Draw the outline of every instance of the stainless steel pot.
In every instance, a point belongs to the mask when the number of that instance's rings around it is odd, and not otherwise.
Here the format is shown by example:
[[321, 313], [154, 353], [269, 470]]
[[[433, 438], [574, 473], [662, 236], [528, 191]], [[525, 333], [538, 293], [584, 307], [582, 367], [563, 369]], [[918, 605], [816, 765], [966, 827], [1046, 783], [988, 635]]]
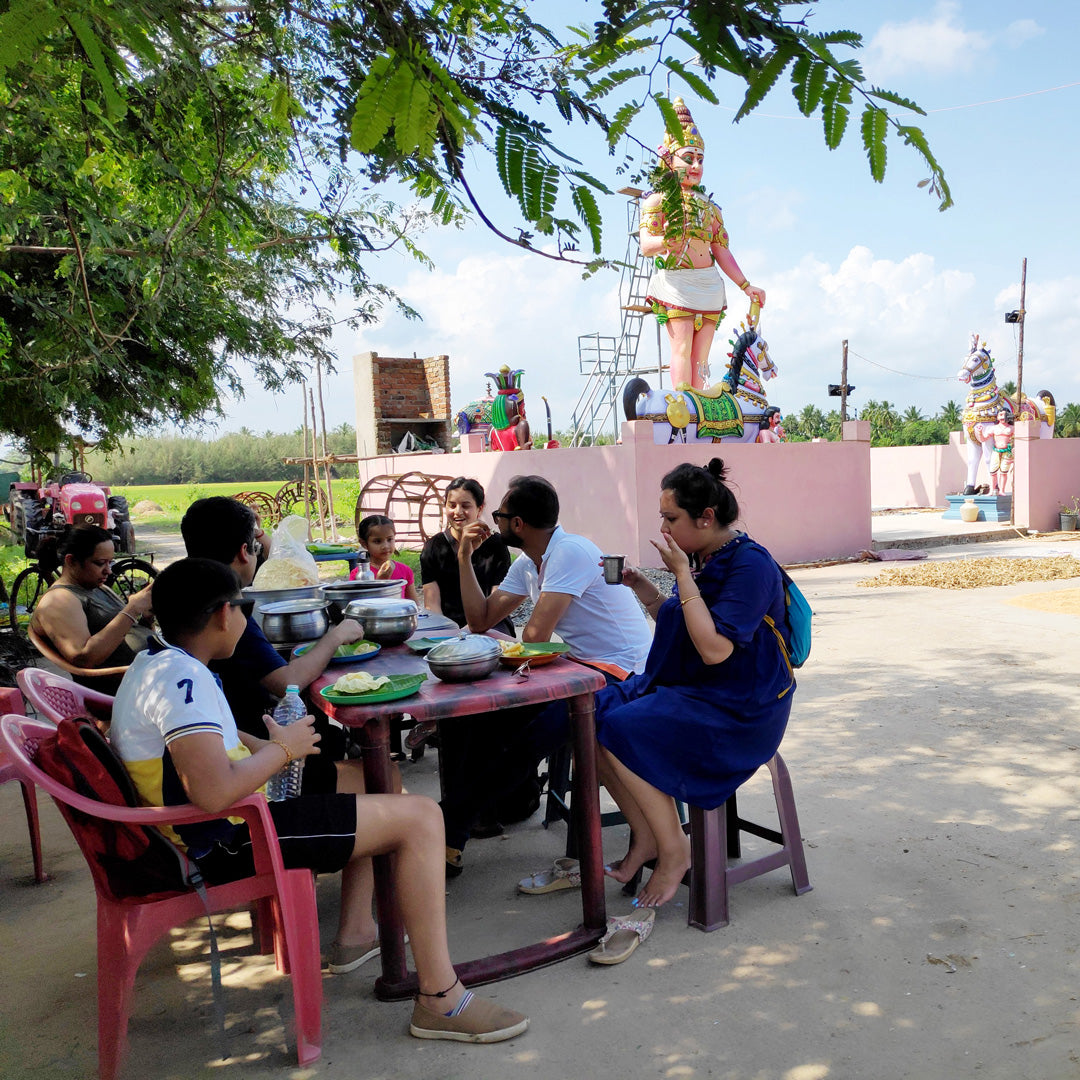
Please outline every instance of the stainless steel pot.
[[340, 622], [344, 617], [345, 608], [352, 600], [378, 597], [401, 598], [405, 583], [402, 579], [364, 580], [332, 582], [319, 587], [321, 593], [328, 602], [330, 619], [335, 623]]
[[436, 645], [427, 654], [427, 662], [432, 673], [442, 680], [452, 682], [476, 681], [485, 678], [495, 670], [499, 663], [501, 649], [497, 641], [483, 635], [463, 634]]
[[384, 597], [354, 599], [345, 606], [345, 617], [363, 623], [365, 639], [378, 642], [385, 645], [395, 645], [404, 642], [415, 632], [417, 626], [418, 608], [414, 601]]
[[326, 601], [321, 599], [305, 599], [301, 598], [264, 604], [262, 608], [262, 630], [272, 644], [309, 642], [321, 638], [330, 627]]
[[256, 589], [250, 586], [243, 589], [242, 593], [245, 599], [256, 601], [253, 611], [253, 618], [262, 627], [262, 610], [266, 604], [297, 599], [320, 599], [319, 587], [315, 585], [288, 589]]

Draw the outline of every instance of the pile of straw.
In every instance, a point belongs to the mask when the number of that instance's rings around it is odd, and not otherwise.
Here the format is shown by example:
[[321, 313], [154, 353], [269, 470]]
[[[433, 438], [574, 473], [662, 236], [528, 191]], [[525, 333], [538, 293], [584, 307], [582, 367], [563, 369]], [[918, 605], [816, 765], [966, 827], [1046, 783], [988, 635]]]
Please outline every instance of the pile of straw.
[[1080, 561], [1068, 555], [1039, 558], [972, 558], [924, 563], [920, 565], [888, 568], [873, 577], [857, 582], [861, 587], [920, 586], [947, 589], [966, 589], [1005, 585], [1029, 581], [1046, 581], [1080, 577]]

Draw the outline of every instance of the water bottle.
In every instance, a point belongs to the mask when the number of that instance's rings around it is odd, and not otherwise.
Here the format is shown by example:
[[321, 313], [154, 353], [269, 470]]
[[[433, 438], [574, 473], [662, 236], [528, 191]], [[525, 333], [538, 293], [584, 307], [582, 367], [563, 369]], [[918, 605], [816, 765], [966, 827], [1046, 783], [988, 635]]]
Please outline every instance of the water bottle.
[[[304, 763], [303, 758], [296, 758], [268, 779], [265, 788], [266, 796], [269, 801], [282, 801], [300, 795], [302, 775]], [[273, 719], [278, 725], [287, 726], [301, 719], [307, 714], [307, 710], [299, 695], [298, 685], [289, 684], [286, 689], [286, 693], [273, 711]]]
[[356, 580], [375, 580], [375, 575], [370, 566], [370, 555], [365, 549], [359, 552], [358, 573], [357, 571]]

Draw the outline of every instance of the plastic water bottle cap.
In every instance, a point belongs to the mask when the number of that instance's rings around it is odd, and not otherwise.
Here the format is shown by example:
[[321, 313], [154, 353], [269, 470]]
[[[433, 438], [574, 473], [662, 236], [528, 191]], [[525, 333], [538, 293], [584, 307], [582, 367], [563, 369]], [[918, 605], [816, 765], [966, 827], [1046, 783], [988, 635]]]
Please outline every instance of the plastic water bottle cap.
[[286, 694], [294, 693], [299, 694], [299, 688], [298, 684], [288, 684], [286, 687]]

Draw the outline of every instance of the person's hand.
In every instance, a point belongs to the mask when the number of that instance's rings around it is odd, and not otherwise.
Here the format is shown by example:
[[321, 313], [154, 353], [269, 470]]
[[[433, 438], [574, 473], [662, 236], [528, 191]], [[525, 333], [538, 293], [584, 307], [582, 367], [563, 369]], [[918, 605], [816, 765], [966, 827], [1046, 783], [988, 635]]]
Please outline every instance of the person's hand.
[[347, 618], [332, 628], [326, 635], [335, 644], [335, 650], [338, 646], [362, 640], [364, 635], [364, 626], [356, 620]]
[[765, 307], [766, 295], [765, 290], [749, 284], [744, 291], [749, 301], [753, 302], [756, 300], [760, 307]]
[[389, 579], [396, 565], [392, 560], [387, 560], [378, 570], [376, 574], [376, 579]]
[[635, 593], [640, 586], [651, 585], [648, 578], [637, 568], [624, 565], [622, 576], [622, 583], [635, 591]]
[[462, 531], [458, 549], [459, 558], [472, 555], [491, 535], [491, 528], [485, 523], [479, 519], [466, 525]]
[[677, 576], [681, 571], [689, 569], [689, 561], [687, 556], [671, 538], [669, 534], [662, 533], [660, 542], [650, 539], [650, 542], [659, 553], [667, 569]]
[[284, 726], [277, 724], [270, 715], [264, 715], [269, 740], [282, 742], [297, 759], [321, 752], [317, 745], [322, 736], [314, 729], [314, 716], [309, 714], [291, 724]]
[[147, 585], [142, 589], [130, 595], [125, 603], [125, 611], [129, 611], [131, 615], [140, 618], [144, 617], [150, 614], [152, 610], [151, 597], [152, 585]]

